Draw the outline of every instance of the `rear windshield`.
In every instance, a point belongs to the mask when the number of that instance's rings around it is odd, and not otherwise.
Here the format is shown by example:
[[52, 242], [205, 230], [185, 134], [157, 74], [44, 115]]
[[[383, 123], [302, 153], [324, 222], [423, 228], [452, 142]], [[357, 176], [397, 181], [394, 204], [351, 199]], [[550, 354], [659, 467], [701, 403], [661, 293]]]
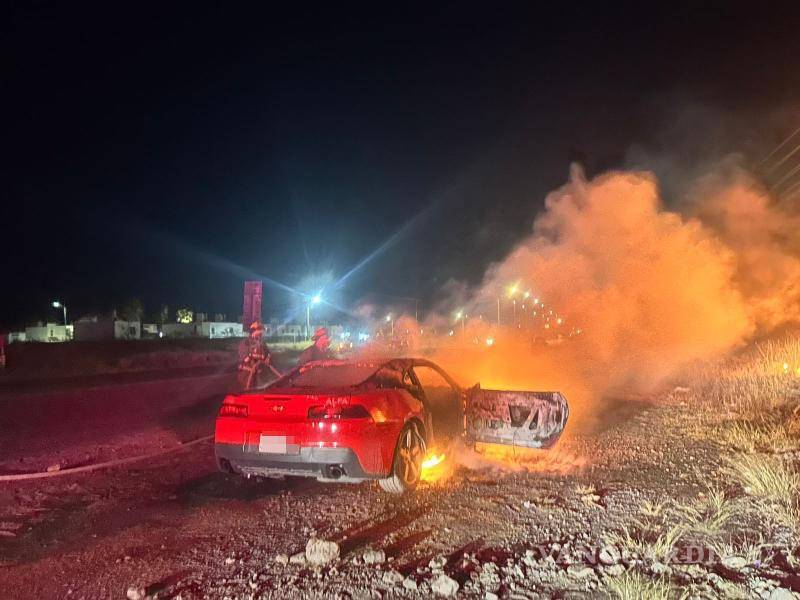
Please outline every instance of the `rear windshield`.
[[270, 387], [280, 388], [287, 387], [313, 388], [342, 387], [354, 387], [369, 379], [378, 369], [381, 365], [374, 363], [346, 363], [326, 361], [300, 366], [271, 385]]

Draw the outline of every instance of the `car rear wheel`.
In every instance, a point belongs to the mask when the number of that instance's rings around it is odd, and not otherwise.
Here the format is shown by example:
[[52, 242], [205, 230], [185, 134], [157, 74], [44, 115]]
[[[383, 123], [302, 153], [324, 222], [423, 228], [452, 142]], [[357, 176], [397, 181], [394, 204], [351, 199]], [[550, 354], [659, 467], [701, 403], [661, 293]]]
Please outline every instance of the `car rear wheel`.
[[426, 443], [417, 422], [410, 422], [404, 426], [398, 439], [394, 455], [391, 475], [387, 478], [378, 480], [380, 487], [390, 493], [400, 494], [415, 488], [420, 481], [421, 471], [421, 465], [426, 452]]

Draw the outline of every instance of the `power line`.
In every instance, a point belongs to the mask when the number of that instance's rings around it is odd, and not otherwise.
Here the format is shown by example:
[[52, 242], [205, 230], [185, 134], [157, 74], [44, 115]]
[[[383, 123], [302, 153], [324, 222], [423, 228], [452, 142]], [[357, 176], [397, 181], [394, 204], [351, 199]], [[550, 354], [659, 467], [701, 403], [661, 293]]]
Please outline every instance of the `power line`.
[[774, 191], [775, 190], [788, 180], [789, 180], [798, 172], [800, 172], [800, 164], [798, 164], [776, 183], [770, 188]]
[[800, 187], [800, 180], [799, 180], [784, 191], [784, 194], [794, 191], [796, 188]]
[[800, 132], [800, 127], [792, 133], [775, 148], [765, 157], [758, 163], [760, 165], [766, 162], [784, 146], [796, 135]]
[[800, 143], [779, 161], [767, 170], [770, 172], [774, 171], [784, 163], [793, 155], [800, 150]]

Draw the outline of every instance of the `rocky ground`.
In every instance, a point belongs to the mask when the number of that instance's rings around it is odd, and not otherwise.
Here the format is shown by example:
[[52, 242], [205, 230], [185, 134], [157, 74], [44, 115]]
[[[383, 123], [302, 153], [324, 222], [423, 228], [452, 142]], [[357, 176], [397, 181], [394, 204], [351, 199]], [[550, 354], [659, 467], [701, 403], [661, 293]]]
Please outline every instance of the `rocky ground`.
[[424, 485], [414, 494], [398, 498], [381, 492], [376, 485], [321, 484], [311, 481], [248, 481], [216, 472], [210, 444], [201, 444], [151, 461], [117, 469], [29, 482], [0, 483], [0, 588], [8, 598], [426, 598], [434, 596], [468, 598], [698, 597], [800, 598], [800, 579], [796, 574], [798, 543], [796, 530], [760, 515], [740, 484], [726, 472], [725, 450], [712, 436], [696, 435], [697, 408], [675, 394], [665, 398], [619, 400], [613, 419], [585, 431], [573, 431], [559, 443], [554, 460], [517, 460], [511, 468], [458, 451], [445, 460], [450, 475]]

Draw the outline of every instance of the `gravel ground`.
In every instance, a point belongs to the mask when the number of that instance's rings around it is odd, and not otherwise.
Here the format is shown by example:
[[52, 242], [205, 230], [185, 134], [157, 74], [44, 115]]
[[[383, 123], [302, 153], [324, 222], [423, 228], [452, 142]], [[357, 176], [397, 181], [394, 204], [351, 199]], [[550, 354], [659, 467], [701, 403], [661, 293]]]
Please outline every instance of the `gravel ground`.
[[[557, 460], [516, 464], [512, 470], [488, 461], [466, 460], [473, 468], [452, 464], [452, 475], [401, 498], [387, 495], [372, 484], [319, 484], [311, 480], [249, 481], [216, 472], [210, 442], [135, 467], [19, 484], [0, 484], [0, 588], [8, 598], [428, 598], [434, 596], [468, 598], [602, 598], [608, 583], [631, 569], [668, 580], [699, 598], [732, 597], [799, 598], [800, 581], [787, 564], [713, 560], [707, 564], [668, 564], [630, 556], [607, 536], [640, 521], [643, 507], [694, 502], [713, 484], [741, 495], [721, 472], [720, 447], [685, 433], [696, 412], [677, 402], [621, 401], [614, 421], [597, 424], [592, 431], [572, 432], [552, 451]], [[788, 533], [773, 541], [796, 548], [798, 541]]]

